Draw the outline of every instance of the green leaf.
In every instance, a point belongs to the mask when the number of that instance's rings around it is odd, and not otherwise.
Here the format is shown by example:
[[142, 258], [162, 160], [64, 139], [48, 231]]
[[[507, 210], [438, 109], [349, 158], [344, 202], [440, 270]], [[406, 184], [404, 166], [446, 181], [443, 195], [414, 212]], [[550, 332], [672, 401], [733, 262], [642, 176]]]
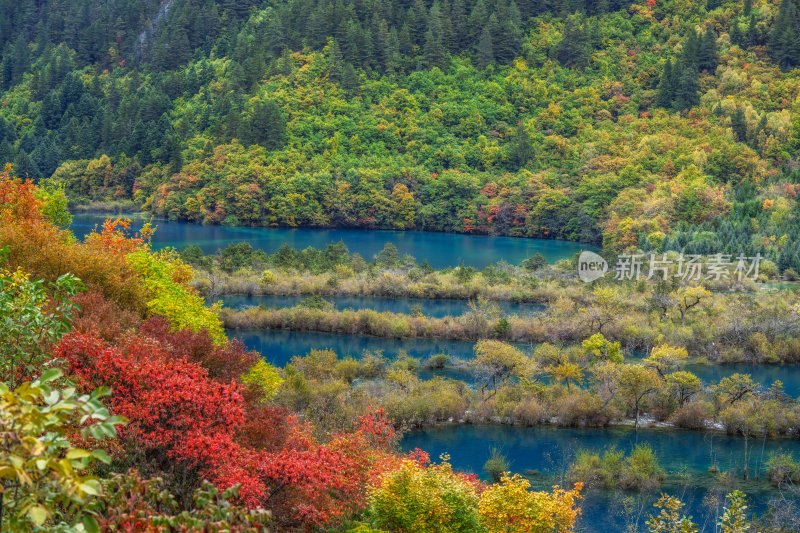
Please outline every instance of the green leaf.
[[99, 484], [95, 481], [89, 481], [91, 482], [82, 483], [79, 488], [87, 494], [94, 496], [99, 496], [101, 492], [100, 493]]
[[32, 522], [37, 526], [41, 526], [45, 521], [49, 515], [49, 511], [44, 507], [40, 505], [37, 505], [30, 508], [27, 513]]
[[101, 449], [97, 449], [92, 451], [92, 456], [104, 463], [106, 464], [110, 464], [111, 463], [111, 459], [107, 453], [103, 450]]
[[100, 398], [109, 396], [112, 392], [111, 388], [107, 386], [100, 386], [92, 392], [92, 397], [95, 398]]
[[83, 458], [93, 454], [88, 451], [83, 449], [79, 449], [75, 448], [70, 450], [66, 454], [66, 459], [71, 460]]
[[44, 371], [39, 379], [40, 383], [48, 383], [57, 379], [62, 376], [62, 372], [59, 369], [51, 368]]
[[85, 515], [82, 519], [82, 523], [87, 533], [99, 533], [100, 531], [99, 525], [94, 517], [90, 515]]

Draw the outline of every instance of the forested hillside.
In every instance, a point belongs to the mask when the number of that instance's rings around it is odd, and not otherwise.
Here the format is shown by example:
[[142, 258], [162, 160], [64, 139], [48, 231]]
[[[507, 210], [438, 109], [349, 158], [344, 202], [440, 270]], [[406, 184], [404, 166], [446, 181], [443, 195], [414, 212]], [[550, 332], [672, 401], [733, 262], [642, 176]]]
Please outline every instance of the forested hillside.
[[63, 185], [75, 203], [126, 202], [174, 219], [237, 225], [303, 225], [375, 227], [500, 234], [578, 240], [622, 248], [767, 254], [784, 270], [800, 271], [800, 243], [790, 230], [797, 221], [799, 110], [800, 74], [792, 68], [800, 63], [798, 0], [708, 0], [648, 0], [641, 2], [558, 0], [513, 1], [499, 0], [290, 0], [283, 2], [190, 0], [90, 2], [0, 0], [0, 90], [0, 159], [12, 162], [16, 173]]

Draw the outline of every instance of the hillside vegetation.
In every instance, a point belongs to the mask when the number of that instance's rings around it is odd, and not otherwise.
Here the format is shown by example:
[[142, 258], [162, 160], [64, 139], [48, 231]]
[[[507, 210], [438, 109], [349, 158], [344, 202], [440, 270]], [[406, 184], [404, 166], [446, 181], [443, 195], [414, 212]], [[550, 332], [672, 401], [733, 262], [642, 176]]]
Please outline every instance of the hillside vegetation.
[[362, 1], [293, 0], [279, 3], [172, 0], [164, 2], [3, 2], [1, 50], [0, 158], [14, 163], [16, 174], [53, 179], [78, 203], [122, 201], [173, 219], [237, 225], [346, 226], [478, 232], [596, 242], [613, 248], [766, 254], [784, 270], [800, 271], [799, 244], [790, 230], [796, 222], [798, 124], [796, 104], [800, 79], [793, 67], [800, 62], [798, 1], [648, 0], [642, 3], [547, 0], [518, 4], [512, 0]]

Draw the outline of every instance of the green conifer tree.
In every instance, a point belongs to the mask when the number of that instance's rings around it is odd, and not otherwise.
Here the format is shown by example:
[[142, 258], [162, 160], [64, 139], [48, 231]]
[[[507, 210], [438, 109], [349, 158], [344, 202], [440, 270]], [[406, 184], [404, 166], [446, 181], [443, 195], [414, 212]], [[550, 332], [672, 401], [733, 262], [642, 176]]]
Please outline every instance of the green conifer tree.
[[745, 116], [743, 111], [741, 108], [737, 108], [732, 114], [730, 119], [731, 121], [731, 127], [735, 139], [739, 142], [746, 142], [747, 138], [747, 125]]
[[698, 66], [700, 70], [711, 72], [715, 72], [718, 63], [716, 37], [709, 23], [701, 40], [699, 49]]
[[659, 107], [668, 108], [672, 107], [675, 96], [675, 92], [673, 68], [673, 64], [672, 59], [669, 59], [664, 66], [657, 89], [657, 98], [656, 102]]
[[494, 54], [491, 33], [487, 25], [484, 28], [477, 46], [477, 64], [480, 69], [485, 69], [490, 64], [494, 62]]

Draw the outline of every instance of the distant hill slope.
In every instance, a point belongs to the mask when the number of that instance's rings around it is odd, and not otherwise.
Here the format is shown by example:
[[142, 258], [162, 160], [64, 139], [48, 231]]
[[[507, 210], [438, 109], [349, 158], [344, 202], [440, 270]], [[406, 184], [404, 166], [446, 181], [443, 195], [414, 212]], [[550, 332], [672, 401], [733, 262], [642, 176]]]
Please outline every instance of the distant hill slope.
[[615, 249], [682, 250], [692, 253], [764, 253], [785, 269], [799, 271], [796, 150], [800, 139], [797, 102], [800, 78], [793, 67], [800, 63], [798, 0], [768, 1], [687, 0], [599, 1], [414, 0], [294, 0], [283, 2], [193, 0], [90, 2], [0, 0], [0, 91], [0, 159], [14, 163], [15, 172], [62, 183], [76, 202], [128, 200], [170, 218], [229, 224], [350, 226], [479, 232], [600, 242]]

